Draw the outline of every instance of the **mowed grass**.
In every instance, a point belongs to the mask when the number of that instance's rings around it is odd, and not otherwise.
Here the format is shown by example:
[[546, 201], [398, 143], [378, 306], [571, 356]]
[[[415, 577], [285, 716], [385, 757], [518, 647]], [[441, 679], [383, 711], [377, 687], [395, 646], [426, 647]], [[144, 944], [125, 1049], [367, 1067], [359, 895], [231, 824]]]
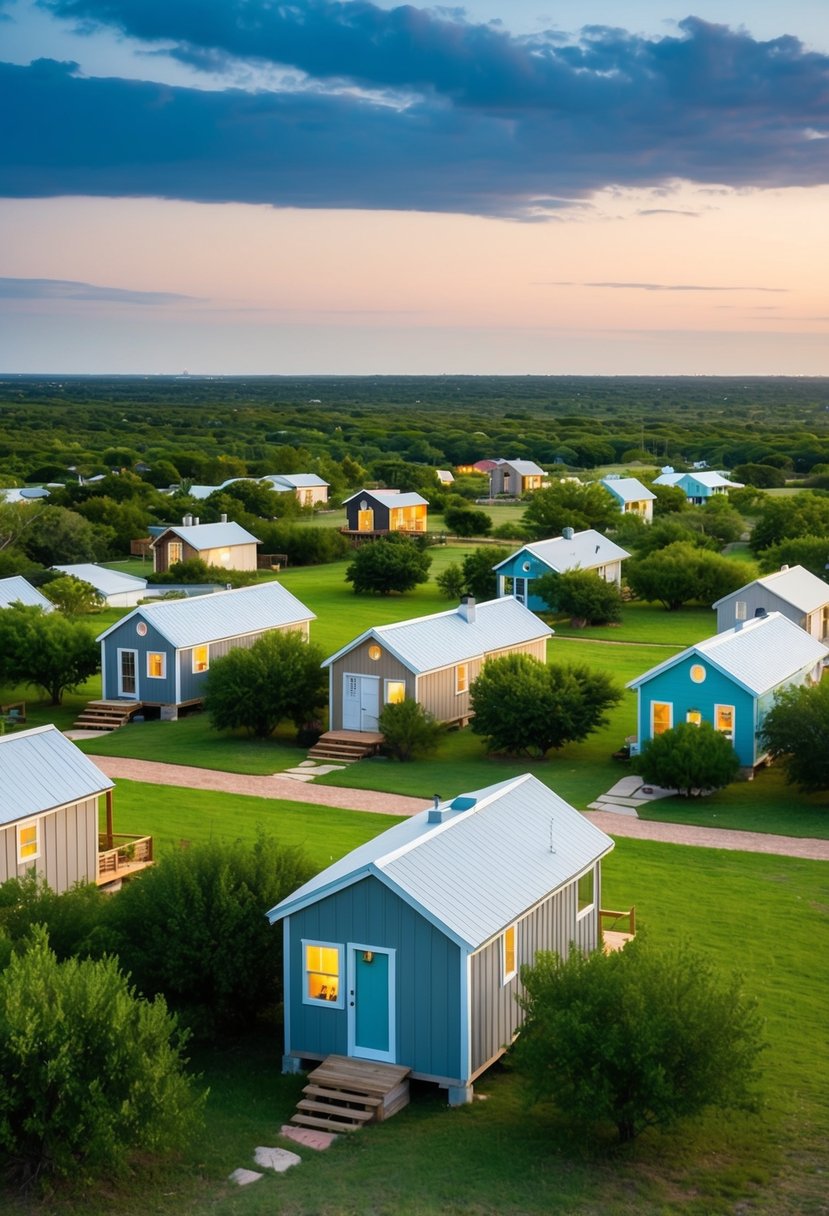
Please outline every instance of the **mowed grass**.
[[585, 640], [596, 639], [619, 642], [672, 646], [680, 650], [716, 633], [716, 614], [709, 608], [689, 606], [670, 612], [660, 605], [635, 601], [623, 604], [623, 618], [620, 624], [615, 625], [574, 628], [567, 617], [545, 617], [560, 637], [577, 637]]

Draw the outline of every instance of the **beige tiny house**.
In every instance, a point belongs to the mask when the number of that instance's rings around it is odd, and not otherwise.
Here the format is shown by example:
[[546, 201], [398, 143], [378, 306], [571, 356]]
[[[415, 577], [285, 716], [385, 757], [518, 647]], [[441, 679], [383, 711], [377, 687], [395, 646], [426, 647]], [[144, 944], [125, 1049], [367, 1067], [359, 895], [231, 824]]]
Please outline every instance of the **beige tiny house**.
[[182, 525], [169, 527], [151, 543], [154, 573], [165, 573], [177, 562], [199, 559], [209, 566], [238, 571], [255, 571], [257, 567], [257, 547], [260, 541], [239, 525], [223, 518], [221, 522], [212, 524], [202, 524], [186, 515]]

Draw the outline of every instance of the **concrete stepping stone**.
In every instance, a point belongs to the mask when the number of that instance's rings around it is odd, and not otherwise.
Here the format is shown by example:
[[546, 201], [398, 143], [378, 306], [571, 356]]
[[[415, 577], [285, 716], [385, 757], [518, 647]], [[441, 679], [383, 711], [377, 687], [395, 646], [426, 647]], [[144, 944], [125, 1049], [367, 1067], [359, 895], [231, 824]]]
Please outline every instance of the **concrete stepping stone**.
[[257, 1165], [282, 1173], [294, 1166], [301, 1164], [302, 1159], [299, 1155], [288, 1150], [275, 1147], [258, 1146], [254, 1152], [254, 1159]]
[[635, 775], [631, 775], [621, 778], [608, 792], [609, 795], [619, 795], [625, 797], [629, 797], [635, 794], [643, 784], [643, 779]]
[[246, 1186], [260, 1179], [264, 1176], [262, 1173], [240, 1167], [233, 1171], [229, 1176], [228, 1180], [241, 1187]]
[[313, 781], [317, 774], [306, 772], [296, 772], [289, 770], [285, 771], [274, 775], [285, 777], [294, 781], [305, 783]]
[[291, 1125], [282, 1125], [279, 1132], [282, 1136], [300, 1145], [320, 1151], [328, 1149], [338, 1138], [338, 1134]]
[[604, 795], [600, 795], [597, 800], [600, 802], [611, 802], [622, 806], [635, 807], [646, 805], [649, 800], [644, 798], [633, 798], [623, 797], [617, 794], [609, 793]]
[[634, 818], [638, 818], [637, 812], [635, 808], [623, 805], [613, 802], [597, 802], [589, 803], [589, 809], [593, 810], [606, 812]]

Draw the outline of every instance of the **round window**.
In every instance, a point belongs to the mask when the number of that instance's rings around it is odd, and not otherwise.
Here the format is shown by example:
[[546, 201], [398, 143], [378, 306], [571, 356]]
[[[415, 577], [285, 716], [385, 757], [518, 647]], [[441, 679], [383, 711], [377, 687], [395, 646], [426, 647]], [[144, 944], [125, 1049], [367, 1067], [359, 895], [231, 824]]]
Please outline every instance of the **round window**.
[[531, 561], [525, 561], [522, 565], [522, 570], [525, 572], [529, 572], [531, 569]]
[[690, 675], [691, 679], [694, 683], [701, 684], [706, 679], [706, 671], [703, 665], [695, 664], [690, 667]]
[[136, 631], [138, 635], [142, 637], [146, 636], [148, 629], [147, 625], [144, 621], [139, 621], [136, 626]]
[[381, 650], [380, 646], [376, 644], [373, 644], [369, 647], [368, 652], [369, 658], [375, 661], [379, 660], [381, 656]]

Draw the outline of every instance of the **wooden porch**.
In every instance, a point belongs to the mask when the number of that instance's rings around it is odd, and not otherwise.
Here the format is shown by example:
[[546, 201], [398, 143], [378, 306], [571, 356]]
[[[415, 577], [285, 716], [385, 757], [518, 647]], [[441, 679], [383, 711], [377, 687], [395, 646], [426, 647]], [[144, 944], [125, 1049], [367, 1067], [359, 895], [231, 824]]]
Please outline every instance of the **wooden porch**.
[[343, 730], [326, 731], [308, 752], [308, 758], [316, 760], [330, 760], [337, 763], [352, 763], [367, 756], [376, 755], [383, 741], [383, 735], [379, 732]]
[[384, 1121], [409, 1103], [409, 1068], [331, 1054], [309, 1075], [297, 1111], [290, 1120], [291, 1124], [340, 1133], [357, 1131], [366, 1123]]
[[73, 729], [92, 730], [107, 732], [117, 729], [127, 724], [142, 708], [142, 702], [130, 700], [100, 700], [89, 702], [74, 724]]
[[104, 833], [99, 833], [96, 882], [97, 886], [104, 886], [118, 882], [144, 869], [153, 864], [153, 838], [149, 836], [115, 833], [113, 826], [113, 789], [108, 789], [105, 794], [106, 806], [106, 825]]
[[[635, 905], [626, 911], [603, 909], [599, 911], [602, 947], [605, 953], [610, 953], [624, 948], [635, 936]], [[605, 920], [609, 921], [609, 927], [605, 928]]]

